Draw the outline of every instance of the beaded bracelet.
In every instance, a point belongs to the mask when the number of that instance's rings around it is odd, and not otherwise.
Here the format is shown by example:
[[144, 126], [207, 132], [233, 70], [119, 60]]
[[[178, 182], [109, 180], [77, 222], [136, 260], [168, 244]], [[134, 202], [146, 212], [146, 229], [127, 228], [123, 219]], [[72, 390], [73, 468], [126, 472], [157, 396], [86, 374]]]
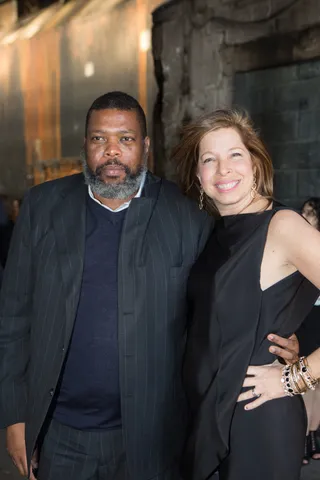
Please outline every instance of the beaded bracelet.
[[291, 365], [286, 365], [282, 370], [282, 374], [281, 383], [282, 381], [284, 391], [286, 395], [291, 397], [298, 394], [293, 383]]
[[282, 370], [282, 376], [281, 381], [283, 385], [284, 391], [287, 396], [303, 395], [307, 390], [314, 390], [318, 382], [313, 376], [310, 371], [307, 359], [305, 357], [301, 357], [297, 362], [291, 365], [286, 365]]

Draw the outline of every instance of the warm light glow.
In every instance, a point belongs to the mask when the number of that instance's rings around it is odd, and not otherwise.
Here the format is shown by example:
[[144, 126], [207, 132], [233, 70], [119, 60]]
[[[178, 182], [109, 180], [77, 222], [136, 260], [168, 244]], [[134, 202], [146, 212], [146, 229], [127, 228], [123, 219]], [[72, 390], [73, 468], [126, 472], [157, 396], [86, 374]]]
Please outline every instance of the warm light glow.
[[24, 38], [28, 38], [28, 39], [32, 37], [36, 34], [37, 34], [40, 29], [40, 23], [38, 22], [33, 22], [33, 23], [25, 28], [22, 35]]
[[87, 62], [84, 67], [84, 76], [88, 78], [93, 76], [95, 72], [95, 67], [93, 62]]
[[18, 31], [11, 33], [3, 38], [1, 42], [1, 44], [5, 44], [7, 45], [11, 44], [16, 40], [18, 36]]
[[140, 50], [144, 52], [146, 52], [150, 49], [151, 45], [151, 34], [150, 30], [145, 30], [140, 33]]

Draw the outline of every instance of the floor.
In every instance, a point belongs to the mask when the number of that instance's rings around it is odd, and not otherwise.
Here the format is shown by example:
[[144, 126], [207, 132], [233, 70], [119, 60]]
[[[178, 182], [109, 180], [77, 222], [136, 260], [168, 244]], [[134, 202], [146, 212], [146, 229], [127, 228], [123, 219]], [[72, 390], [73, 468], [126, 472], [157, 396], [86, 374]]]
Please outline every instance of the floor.
[[320, 480], [320, 460], [316, 461], [312, 460], [308, 466], [302, 468], [301, 480]]
[[[8, 457], [5, 448], [5, 439], [4, 432], [0, 430], [0, 480], [21, 480], [22, 478], [18, 473]], [[301, 480], [320, 480], [320, 461], [311, 461], [309, 465], [302, 468]], [[58, 480], [64, 480], [63, 478]], [[291, 480], [289, 479], [283, 479], [286, 480]]]

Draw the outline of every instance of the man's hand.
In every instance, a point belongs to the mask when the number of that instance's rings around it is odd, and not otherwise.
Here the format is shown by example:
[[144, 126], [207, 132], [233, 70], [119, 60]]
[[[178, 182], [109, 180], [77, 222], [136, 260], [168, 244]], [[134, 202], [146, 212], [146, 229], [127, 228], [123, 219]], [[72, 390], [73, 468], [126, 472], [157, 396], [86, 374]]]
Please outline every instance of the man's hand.
[[[7, 450], [13, 462], [18, 469], [21, 475], [27, 477], [28, 475], [28, 471], [26, 455], [25, 434], [25, 423], [19, 423], [7, 427], [6, 436]], [[36, 480], [31, 469], [30, 480]]]
[[275, 344], [268, 349], [273, 354], [284, 359], [287, 364], [292, 364], [299, 360], [299, 342], [295, 334], [287, 339], [274, 334], [268, 335], [268, 340]]

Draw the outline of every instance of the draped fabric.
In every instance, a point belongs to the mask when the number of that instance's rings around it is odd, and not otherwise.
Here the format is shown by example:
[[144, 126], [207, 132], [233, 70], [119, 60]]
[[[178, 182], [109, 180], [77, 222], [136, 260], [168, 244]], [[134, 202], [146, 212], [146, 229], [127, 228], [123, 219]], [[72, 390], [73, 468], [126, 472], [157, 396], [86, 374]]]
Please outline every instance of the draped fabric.
[[317, 295], [315, 287], [298, 272], [282, 280], [272, 287], [263, 292], [260, 286], [260, 270], [269, 223], [279, 207], [259, 214], [247, 214], [223, 217], [217, 222], [216, 227], [205, 249], [193, 268], [189, 281], [189, 300], [191, 321], [184, 367], [184, 378], [192, 417], [183, 465], [184, 477], [202, 480], [209, 478], [229, 453], [230, 432], [238, 396], [249, 365], [271, 363], [275, 360], [268, 350], [267, 334], [273, 332], [285, 336], [292, 334], [299, 326], [310, 309]]

